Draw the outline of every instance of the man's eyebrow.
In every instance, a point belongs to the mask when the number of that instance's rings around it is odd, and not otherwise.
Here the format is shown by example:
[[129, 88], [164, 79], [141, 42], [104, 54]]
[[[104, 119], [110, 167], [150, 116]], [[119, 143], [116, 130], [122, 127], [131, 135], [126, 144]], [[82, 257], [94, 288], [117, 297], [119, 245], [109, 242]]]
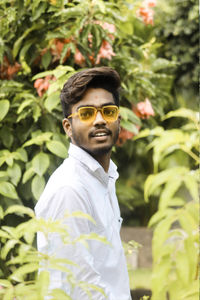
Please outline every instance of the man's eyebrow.
[[77, 110], [82, 107], [95, 107], [96, 108], [110, 105], [116, 105], [116, 104], [112, 102], [108, 102], [106, 103], [105, 103], [99, 106], [91, 105], [82, 105], [78, 106], [76, 110]]

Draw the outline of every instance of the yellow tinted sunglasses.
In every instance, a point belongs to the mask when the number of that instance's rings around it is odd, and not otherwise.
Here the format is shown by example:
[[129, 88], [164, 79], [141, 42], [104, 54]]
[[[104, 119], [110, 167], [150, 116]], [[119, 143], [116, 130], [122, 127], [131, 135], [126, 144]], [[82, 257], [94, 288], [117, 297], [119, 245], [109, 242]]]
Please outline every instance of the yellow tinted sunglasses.
[[105, 105], [105, 106], [98, 108], [92, 106], [80, 107], [77, 112], [68, 116], [68, 119], [73, 117], [78, 116], [81, 122], [86, 123], [92, 123], [95, 119], [98, 111], [100, 111], [102, 115], [102, 116], [106, 122], [113, 122], [117, 120], [119, 113], [119, 107], [115, 105]]

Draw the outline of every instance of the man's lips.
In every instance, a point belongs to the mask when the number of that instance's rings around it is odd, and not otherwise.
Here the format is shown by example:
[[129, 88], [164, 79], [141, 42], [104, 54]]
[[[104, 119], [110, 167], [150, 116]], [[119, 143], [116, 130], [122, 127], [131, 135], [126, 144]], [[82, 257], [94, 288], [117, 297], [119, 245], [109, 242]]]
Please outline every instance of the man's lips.
[[110, 130], [106, 129], [100, 129], [102, 130], [99, 129], [97, 130], [96, 130], [90, 133], [89, 136], [92, 137], [100, 137], [107, 136], [112, 134]]

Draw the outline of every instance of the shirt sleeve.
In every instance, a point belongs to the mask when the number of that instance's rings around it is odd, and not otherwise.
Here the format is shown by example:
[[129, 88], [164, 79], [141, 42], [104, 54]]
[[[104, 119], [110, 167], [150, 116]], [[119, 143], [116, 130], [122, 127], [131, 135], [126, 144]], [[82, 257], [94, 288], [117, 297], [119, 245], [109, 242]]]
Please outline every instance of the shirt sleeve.
[[[62, 258], [70, 260], [77, 264], [79, 266], [66, 265], [73, 273], [78, 284], [72, 286], [66, 276], [66, 273], [58, 270], [50, 270], [50, 289], [58, 288], [62, 289], [71, 296], [73, 300], [81, 299], [82, 300], [88, 300], [89, 298], [86, 291], [78, 285], [91, 284], [103, 290], [107, 297], [98, 291], [93, 289], [89, 289], [93, 300], [115, 300], [111, 292], [95, 267], [95, 258], [85, 246], [80, 242], [73, 245], [71, 244], [64, 244], [58, 234], [51, 234], [48, 240], [48, 244], [47, 249], [50, 256], [54, 255], [57, 258]], [[67, 232], [69, 233], [72, 240], [77, 238], [83, 234], [91, 234], [91, 223], [87, 218], [65, 217], [65, 212], [72, 213], [76, 211], [80, 211], [87, 214], [92, 215], [92, 210], [86, 191], [82, 188], [78, 188], [75, 190], [71, 187], [65, 186], [55, 193], [50, 202], [50, 206], [48, 210], [48, 218], [52, 218], [54, 220], [63, 219], [63, 223], [67, 226]], [[107, 244], [105, 247], [109, 247]]]

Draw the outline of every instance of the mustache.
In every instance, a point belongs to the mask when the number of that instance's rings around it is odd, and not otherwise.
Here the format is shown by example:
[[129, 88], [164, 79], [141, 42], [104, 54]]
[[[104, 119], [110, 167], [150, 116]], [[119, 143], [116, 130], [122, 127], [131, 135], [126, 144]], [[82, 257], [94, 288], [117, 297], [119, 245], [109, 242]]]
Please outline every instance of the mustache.
[[89, 133], [89, 137], [93, 137], [97, 134], [96, 133], [101, 131], [102, 132], [106, 133], [108, 135], [112, 135], [112, 131], [104, 127], [98, 127], [98, 128], [94, 130]]

